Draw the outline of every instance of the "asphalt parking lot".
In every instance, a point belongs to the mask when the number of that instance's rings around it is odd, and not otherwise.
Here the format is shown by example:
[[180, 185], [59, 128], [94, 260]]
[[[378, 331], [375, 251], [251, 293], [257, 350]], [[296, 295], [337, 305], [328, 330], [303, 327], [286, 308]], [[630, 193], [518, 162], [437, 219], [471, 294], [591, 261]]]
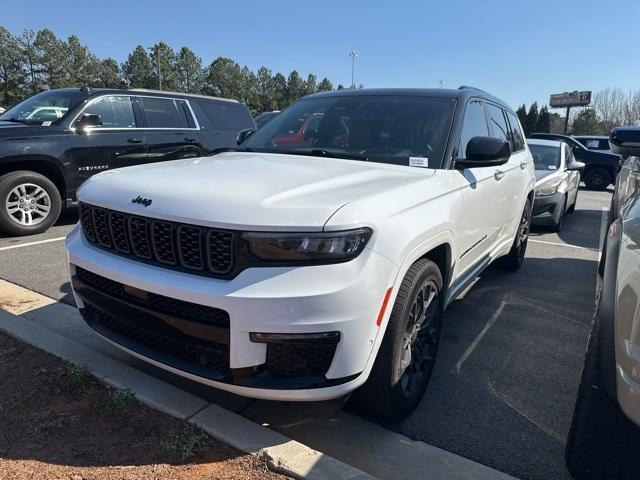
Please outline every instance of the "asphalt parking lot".
[[[564, 464], [563, 451], [580, 375], [596, 287], [596, 271], [602, 226], [611, 193], [580, 190], [575, 214], [567, 216], [564, 231], [559, 234], [535, 228], [529, 242], [526, 261], [519, 273], [507, 273], [491, 268], [447, 310], [440, 351], [432, 382], [420, 407], [404, 421], [383, 426], [407, 436], [458, 454], [520, 478], [533, 479], [570, 479]], [[45, 234], [26, 238], [0, 238], [0, 278], [64, 302], [73, 304], [68, 285], [63, 238], [75, 225], [77, 214], [74, 209], [66, 209], [59, 223]], [[249, 412], [248, 401], [221, 396], [228, 407]], [[274, 426], [286, 432], [299, 427], [283, 424]], [[204, 388], [186, 382], [185, 386], [203, 393]], [[215, 399], [216, 392], [204, 392]]]

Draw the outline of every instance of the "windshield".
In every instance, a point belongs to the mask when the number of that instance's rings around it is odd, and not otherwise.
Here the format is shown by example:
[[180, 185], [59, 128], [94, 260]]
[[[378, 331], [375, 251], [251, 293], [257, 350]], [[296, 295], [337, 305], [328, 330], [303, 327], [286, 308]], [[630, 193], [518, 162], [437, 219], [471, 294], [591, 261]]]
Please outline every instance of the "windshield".
[[45, 122], [54, 122], [62, 118], [71, 110], [80, 104], [87, 95], [81, 92], [72, 92], [48, 91], [33, 96], [18, 104], [0, 115], [0, 120], [18, 122], [33, 125], [41, 125]]
[[555, 146], [544, 145], [528, 144], [534, 160], [535, 170], [557, 170], [560, 166], [560, 148]]
[[420, 162], [412, 160], [413, 164], [437, 168], [441, 166], [455, 103], [453, 99], [419, 96], [348, 95], [304, 99], [295, 103], [246, 140], [242, 146], [258, 151], [303, 154], [363, 160], [409, 166], [411, 157], [419, 157]]

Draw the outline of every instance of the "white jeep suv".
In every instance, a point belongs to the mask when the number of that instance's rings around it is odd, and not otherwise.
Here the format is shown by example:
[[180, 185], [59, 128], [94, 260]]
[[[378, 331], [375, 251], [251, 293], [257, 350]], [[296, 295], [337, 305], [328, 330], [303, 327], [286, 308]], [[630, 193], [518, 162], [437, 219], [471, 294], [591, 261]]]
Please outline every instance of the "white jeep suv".
[[234, 393], [263, 399], [309, 401], [335, 398], [359, 389], [355, 398], [376, 417], [397, 418], [407, 414], [420, 402], [430, 377], [438, 347], [443, 309], [488, 265], [498, 258], [511, 271], [522, 265], [527, 242], [535, 180], [533, 162], [516, 116], [503, 102], [478, 89], [463, 87], [457, 90], [421, 89], [349, 90], [311, 95], [298, 101], [257, 132], [241, 132], [239, 147], [217, 151], [212, 156], [115, 170], [90, 177], [79, 191], [81, 226], [68, 235], [67, 243], [74, 296], [87, 323], [105, 338], [139, 358], [180, 375]]

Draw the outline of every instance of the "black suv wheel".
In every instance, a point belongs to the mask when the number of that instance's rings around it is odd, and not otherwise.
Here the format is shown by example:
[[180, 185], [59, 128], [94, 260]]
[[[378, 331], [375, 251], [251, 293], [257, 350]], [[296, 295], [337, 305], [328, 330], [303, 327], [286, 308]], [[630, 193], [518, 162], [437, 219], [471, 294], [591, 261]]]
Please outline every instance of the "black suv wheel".
[[588, 170], [584, 176], [584, 181], [587, 188], [593, 190], [605, 190], [611, 182], [612, 178], [610, 173], [606, 169], [600, 168], [593, 168]]
[[61, 200], [59, 192], [55, 185], [47, 178], [37, 173], [29, 171], [19, 171], [6, 174], [0, 177], [0, 231], [11, 236], [18, 236], [29, 235], [43, 232], [53, 225], [59, 216], [61, 208]]

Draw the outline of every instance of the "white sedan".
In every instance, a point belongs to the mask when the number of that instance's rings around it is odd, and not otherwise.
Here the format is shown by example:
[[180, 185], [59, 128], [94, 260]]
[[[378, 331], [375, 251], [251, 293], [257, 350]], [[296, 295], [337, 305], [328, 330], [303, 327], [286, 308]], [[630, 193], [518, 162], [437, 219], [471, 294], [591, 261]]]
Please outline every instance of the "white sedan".
[[551, 226], [553, 230], [559, 232], [562, 228], [565, 213], [572, 213], [576, 206], [580, 177], [580, 170], [584, 169], [585, 163], [576, 161], [570, 147], [565, 142], [537, 139], [529, 139], [527, 142], [534, 160], [536, 180], [532, 224]]

